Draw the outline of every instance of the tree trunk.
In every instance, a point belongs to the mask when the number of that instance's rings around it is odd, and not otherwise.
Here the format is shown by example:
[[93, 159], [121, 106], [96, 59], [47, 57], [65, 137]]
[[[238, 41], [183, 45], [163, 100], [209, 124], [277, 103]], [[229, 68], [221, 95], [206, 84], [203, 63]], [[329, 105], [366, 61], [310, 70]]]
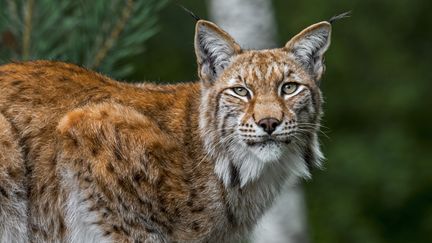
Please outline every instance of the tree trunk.
[[[208, 0], [210, 18], [217, 24], [230, 34], [243, 48], [260, 49], [276, 47], [276, 26], [272, 4], [272, 0]], [[288, 182], [281, 195], [276, 200], [273, 206], [258, 223], [251, 237], [251, 242], [258, 243], [304, 243], [308, 242], [303, 191], [301, 186], [293, 186]]]

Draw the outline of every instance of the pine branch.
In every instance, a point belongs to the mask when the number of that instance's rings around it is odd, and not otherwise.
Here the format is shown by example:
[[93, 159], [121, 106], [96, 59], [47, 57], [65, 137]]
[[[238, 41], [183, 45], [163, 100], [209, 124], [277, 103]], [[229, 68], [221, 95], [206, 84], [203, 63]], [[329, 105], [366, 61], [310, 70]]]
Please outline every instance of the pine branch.
[[90, 66], [90, 68], [95, 68], [99, 67], [101, 63], [106, 56], [108, 52], [114, 45], [119, 36], [124, 29], [129, 19], [130, 19], [134, 4], [134, 0], [127, 0], [126, 4], [123, 9], [121, 17], [118, 20], [116, 24], [111, 32], [109, 36], [105, 41], [101, 49], [97, 53], [93, 62]]
[[[124, 78], [134, 70], [134, 66], [124, 61], [144, 52], [144, 43], [157, 32], [157, 12], [165, 5], [168, 0], [94, 0], [90, 1], [80, 0], [0, 0], [0, 6], [8, 6], [0, 9], [0, 41], [3, 48], [0, 48], [0, 64], [13, 60], [45, 59], [65, 61], [89, 67], [117, 78]], [[18, 14], [17, 10], [23, 10], [23, 14]]]
[[26, 60], [29, 58], [30, 54], [31, 37], [32, 25], [32, 16], [33, 12], [34, 0], [27, 0], [25, 8], [24, 17], [24, 27], [23, 36], [22, 53], [23, 59]]

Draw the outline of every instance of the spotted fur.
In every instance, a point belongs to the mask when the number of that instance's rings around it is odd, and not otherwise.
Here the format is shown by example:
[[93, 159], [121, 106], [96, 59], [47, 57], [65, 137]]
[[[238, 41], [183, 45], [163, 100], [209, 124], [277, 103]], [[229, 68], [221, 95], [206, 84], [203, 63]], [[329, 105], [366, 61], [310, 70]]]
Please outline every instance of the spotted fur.
[[[320, 165], [322, 157], [317, 139], [322, 101], [318, 83], [324, 69], [322, 59], [330, 41], [330, 23], [322, 22], [307, 28], [280, 49], [262, 50], [242, 50], [228, 34], [210, 22], [201, 20], [197, 22], [195, 44], [200, 81], [174, 85], [157, 85], [146, 83], [135, 85], [117, 82], [107, 77], [78, 66], [61, 62], [41, 61], [8, 64], [0, 67], [0, 223], [0, 242], [228, 242], [243, 239], [270, 205], [286, 181], [310, 176], [309, 168]], [[267, 132], [260, 121], [268, 117], [279, 122], [272, 133]], [[290, 81], [299, 87], [291, 95], [281, 93], [281, 87]], [[235, 90], [240, 87], [247, 90], [246, 96], [239, 95]]]

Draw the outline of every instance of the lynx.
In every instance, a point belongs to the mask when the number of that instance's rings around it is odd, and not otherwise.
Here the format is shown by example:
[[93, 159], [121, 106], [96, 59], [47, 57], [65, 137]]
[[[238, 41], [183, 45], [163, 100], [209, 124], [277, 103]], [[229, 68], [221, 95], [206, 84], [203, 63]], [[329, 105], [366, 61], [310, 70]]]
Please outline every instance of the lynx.
[[322, 110], [322, 97], [319, 87], [319, 82], [324, 71], [323, 56], [330, 43], [331, 23], [324, 21], [310, 26], [294, 37], [282, 48], [265, 50], [243, 50], [228, 34], [211, 22], [201, 20], [196, 23], [195, 44], [199, 81], [172, 85], [160, 85], [144, 83], [138, 85], [122, 83], [76, 65], [51, 61], [14, 62], [0, 67], [0, 242], [231, 242], [241, 239], [247, 235], [278, 194], [285, 181], [311, 177], [309, 169], [320, 165], [322, 157], [317, 138]]

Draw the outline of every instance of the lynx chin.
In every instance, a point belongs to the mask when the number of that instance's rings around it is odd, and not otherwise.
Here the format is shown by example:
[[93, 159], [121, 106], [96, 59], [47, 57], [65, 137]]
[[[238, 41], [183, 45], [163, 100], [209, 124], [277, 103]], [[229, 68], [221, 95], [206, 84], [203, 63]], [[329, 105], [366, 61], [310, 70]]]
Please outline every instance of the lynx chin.
[[325, 21], [310, 26], [294, 37], [282, 48], [263, 50], [244, 50], [225, 32], [211, 22], [200, 20], [196, 23], [195, 44], [199, 81], [174, 85], [138, 84], [122, 83], [76, 65], [51, 61], [35, 61], [0, 65], [0, 242], [234, 242], [246, 236], [270, 205], [287, 179], [310, 178], [309, 168], [319, 166], [322, 157], [317, 137], [320, 125], [322, 97], [319, 87], [319, 81], [324, 71], [323, 56], [330, 44], [331, 24]]

